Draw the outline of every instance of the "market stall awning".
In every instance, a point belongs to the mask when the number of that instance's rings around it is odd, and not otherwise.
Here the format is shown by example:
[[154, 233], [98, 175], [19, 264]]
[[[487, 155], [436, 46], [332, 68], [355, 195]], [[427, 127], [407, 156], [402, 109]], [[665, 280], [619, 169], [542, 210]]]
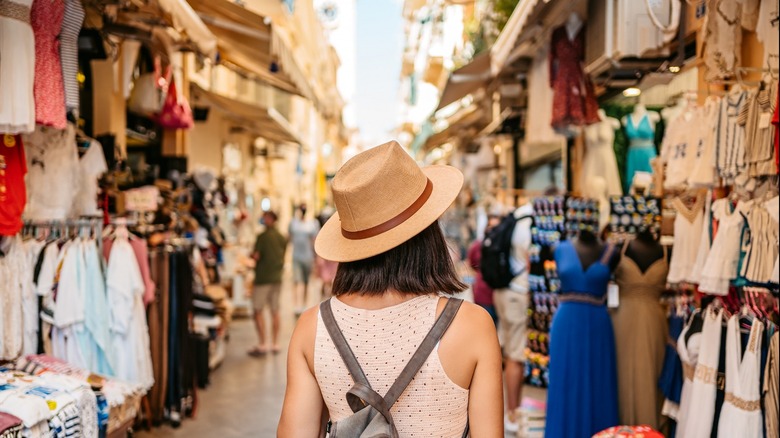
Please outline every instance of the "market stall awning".
[[487, 85], [492, 76], [491, 69], [491, 56], [488, 51], [477, 56], [468, 64], [452, 72], [446, 84], [441, 96], [437, 110], [447, 106]]
[[[523, 31], [527, 21], [537, 4], [539, 0], [520, 0], [516, 6], [505, 26], [499, 35], [496, 41], [490, 49], [491, 59], [491, 70], [494, 75], [503, 69], [519, 37]], [[566, 4], [567, 2], [558, 2]]]
[[295, 61], [292, 53], [272, 27], [271, 23], [266, 18], [227, 0], [188, 0], [201, 18], [217, 37], [220, 60], [225, 61], [255, 75], [262, 81], [274, 87], [313, 100], [311, 88], [306, 78]]
[[186, 0], [158, 0], [161, 9], [171, 16], [172, 23], [174, 28], [185, 33], [190, 40], [196, 45], [198, 50], [205, 55], [212, 58], [216, 55], [217, 47], [217, 39], [203, 22], [198, 15], [187, 2]]
[[293, 143], [302, 144], [301, 140], [295, 133], [288, 121], [273, 108], [267, 108], [245, 102], [206, 90], [196, 84], [192, 84], [193, 101], [199, 104], [206, 104], [223, 112], [228, 119], [234, 120], [247, 129], [256, 133], [261, 137], [276, 143]]
[[449, 124], [446, 128], [428, 137], [425, 143], [424, 150], [427, 151], [444, 144], [456, 137], [459, 142], [467, 139], [464, 135], [469, 130], [473, 130], [473, 135], [478, 132], [475, 127], [484, 117], [484, 111], [479, 109], [475, 104], [463, 109], [450, 119]]

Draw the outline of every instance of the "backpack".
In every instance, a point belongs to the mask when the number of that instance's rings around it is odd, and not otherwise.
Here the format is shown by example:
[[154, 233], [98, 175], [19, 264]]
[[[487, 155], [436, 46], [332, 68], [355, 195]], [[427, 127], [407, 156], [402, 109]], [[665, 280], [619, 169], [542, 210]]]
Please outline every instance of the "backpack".
[[[320, 311], [324, 324], [342, 359], [354, 381], [354, 385], [346, 394], [347, 401], [354, 414], [335, 423], [328, 421], [326, 431], [329, 438], [356, 438], [360, 437], [383, 438], [399, 438], [390, 410], [423, 365], [454, 319], [463, 301], [459, 299], [450, 298], [441, 314], [412, 357], [403, 369], [383, 398], [372, 389], [366, 377], [346, 339], [338, 326], [332, 311], [330, 299], [321, 303]], [[463, 438], [468, 436], [469, 428], [467, 423]]]
[[517, 273], [512, 272], [510, 261], [512, 249], [512, 239], [515, 228], [518, 222], [533, 217], [528, 215], [517, 218], [513, 213], [507, 215], [501, 222], [486, 235], [482, 243], [481, 250], [480, 270], [483, 279], [491, 288], [496, 289], [507, 288]]

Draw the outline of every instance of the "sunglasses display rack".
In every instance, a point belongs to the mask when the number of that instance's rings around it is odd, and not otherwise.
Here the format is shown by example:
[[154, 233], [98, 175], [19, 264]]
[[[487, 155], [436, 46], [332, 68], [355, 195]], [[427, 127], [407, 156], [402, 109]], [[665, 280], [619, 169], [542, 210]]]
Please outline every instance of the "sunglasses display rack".
[[528, 336], [526, 348], [527, 363], [525, 380], [527, 384], [539, 387], [547, 387], [549, 380], [549, 331], [553, 315], [558, 305], [556, 293], [560, 287], [553, 255], [554, 248], [566, 235], [566, 219], [565, 215], [566, 197], [543, 197], [534, 200], [534, 223], [532, 227], [532, 244], [529, 250], [529, 256], [531, 264], [529, 278], [529, 289], [531, 296], [529, 308]]
[[599, 219], [598, 201], [587, 198], [557, 196], [553, 197], [542, 197], [534, 199], [534, 223], [532, 227], [532, 243], [529, 249], [529, 257], [531, 264], [529, 278], [529, 289], [531, 296], [529, 308], [528, 336], [526, 348], [527, 363], [525, 380], [527, 384], [539, 387], [547, 387], [549, 382], [549, 333], [552, 320], [559, 304], [558, 297], [561, 285], [554, 259], [554, 248], [562, 241], [573, 237], [583, 230], [594, 232], [598, 229]]
[[632, 239], [638, 234], [642, 232], [648, 231], [657, 237], [660, 236], [662, 216], [661, 211], [661, 203], [659, 199], [639, 196], [615, 196], [610, 199], [610, 222], [609, 226], [610, 236], [610, 240], [617, 241], [623, 241]]

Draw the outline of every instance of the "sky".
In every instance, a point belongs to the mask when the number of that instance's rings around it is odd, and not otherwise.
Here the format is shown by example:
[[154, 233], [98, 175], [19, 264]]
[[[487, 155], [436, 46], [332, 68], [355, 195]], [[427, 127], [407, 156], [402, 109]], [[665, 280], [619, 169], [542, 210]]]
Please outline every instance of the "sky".
[[370, 146], [391, 139], [398, 112], [398, 91], [403, 43], [402, 0], [357, 0], [357, 83], [355, 100], [358, 126], [362, 137]]

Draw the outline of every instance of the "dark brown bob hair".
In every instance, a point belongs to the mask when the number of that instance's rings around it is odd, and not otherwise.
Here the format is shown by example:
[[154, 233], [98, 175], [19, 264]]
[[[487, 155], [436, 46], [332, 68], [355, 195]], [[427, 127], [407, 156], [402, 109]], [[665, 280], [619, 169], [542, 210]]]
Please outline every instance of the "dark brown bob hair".
[[394, 290], [402, 293], [422, 295], [434, 293], [453, 294], [466, 290], [466, 285], [459, 280], [438, 220], [421, 232], [402, 244], [381, 254], [362, 260], [339, 263], [332, 290], [334, 295], [353, 293], [369, 295], [380, 295], [389, 290]]

